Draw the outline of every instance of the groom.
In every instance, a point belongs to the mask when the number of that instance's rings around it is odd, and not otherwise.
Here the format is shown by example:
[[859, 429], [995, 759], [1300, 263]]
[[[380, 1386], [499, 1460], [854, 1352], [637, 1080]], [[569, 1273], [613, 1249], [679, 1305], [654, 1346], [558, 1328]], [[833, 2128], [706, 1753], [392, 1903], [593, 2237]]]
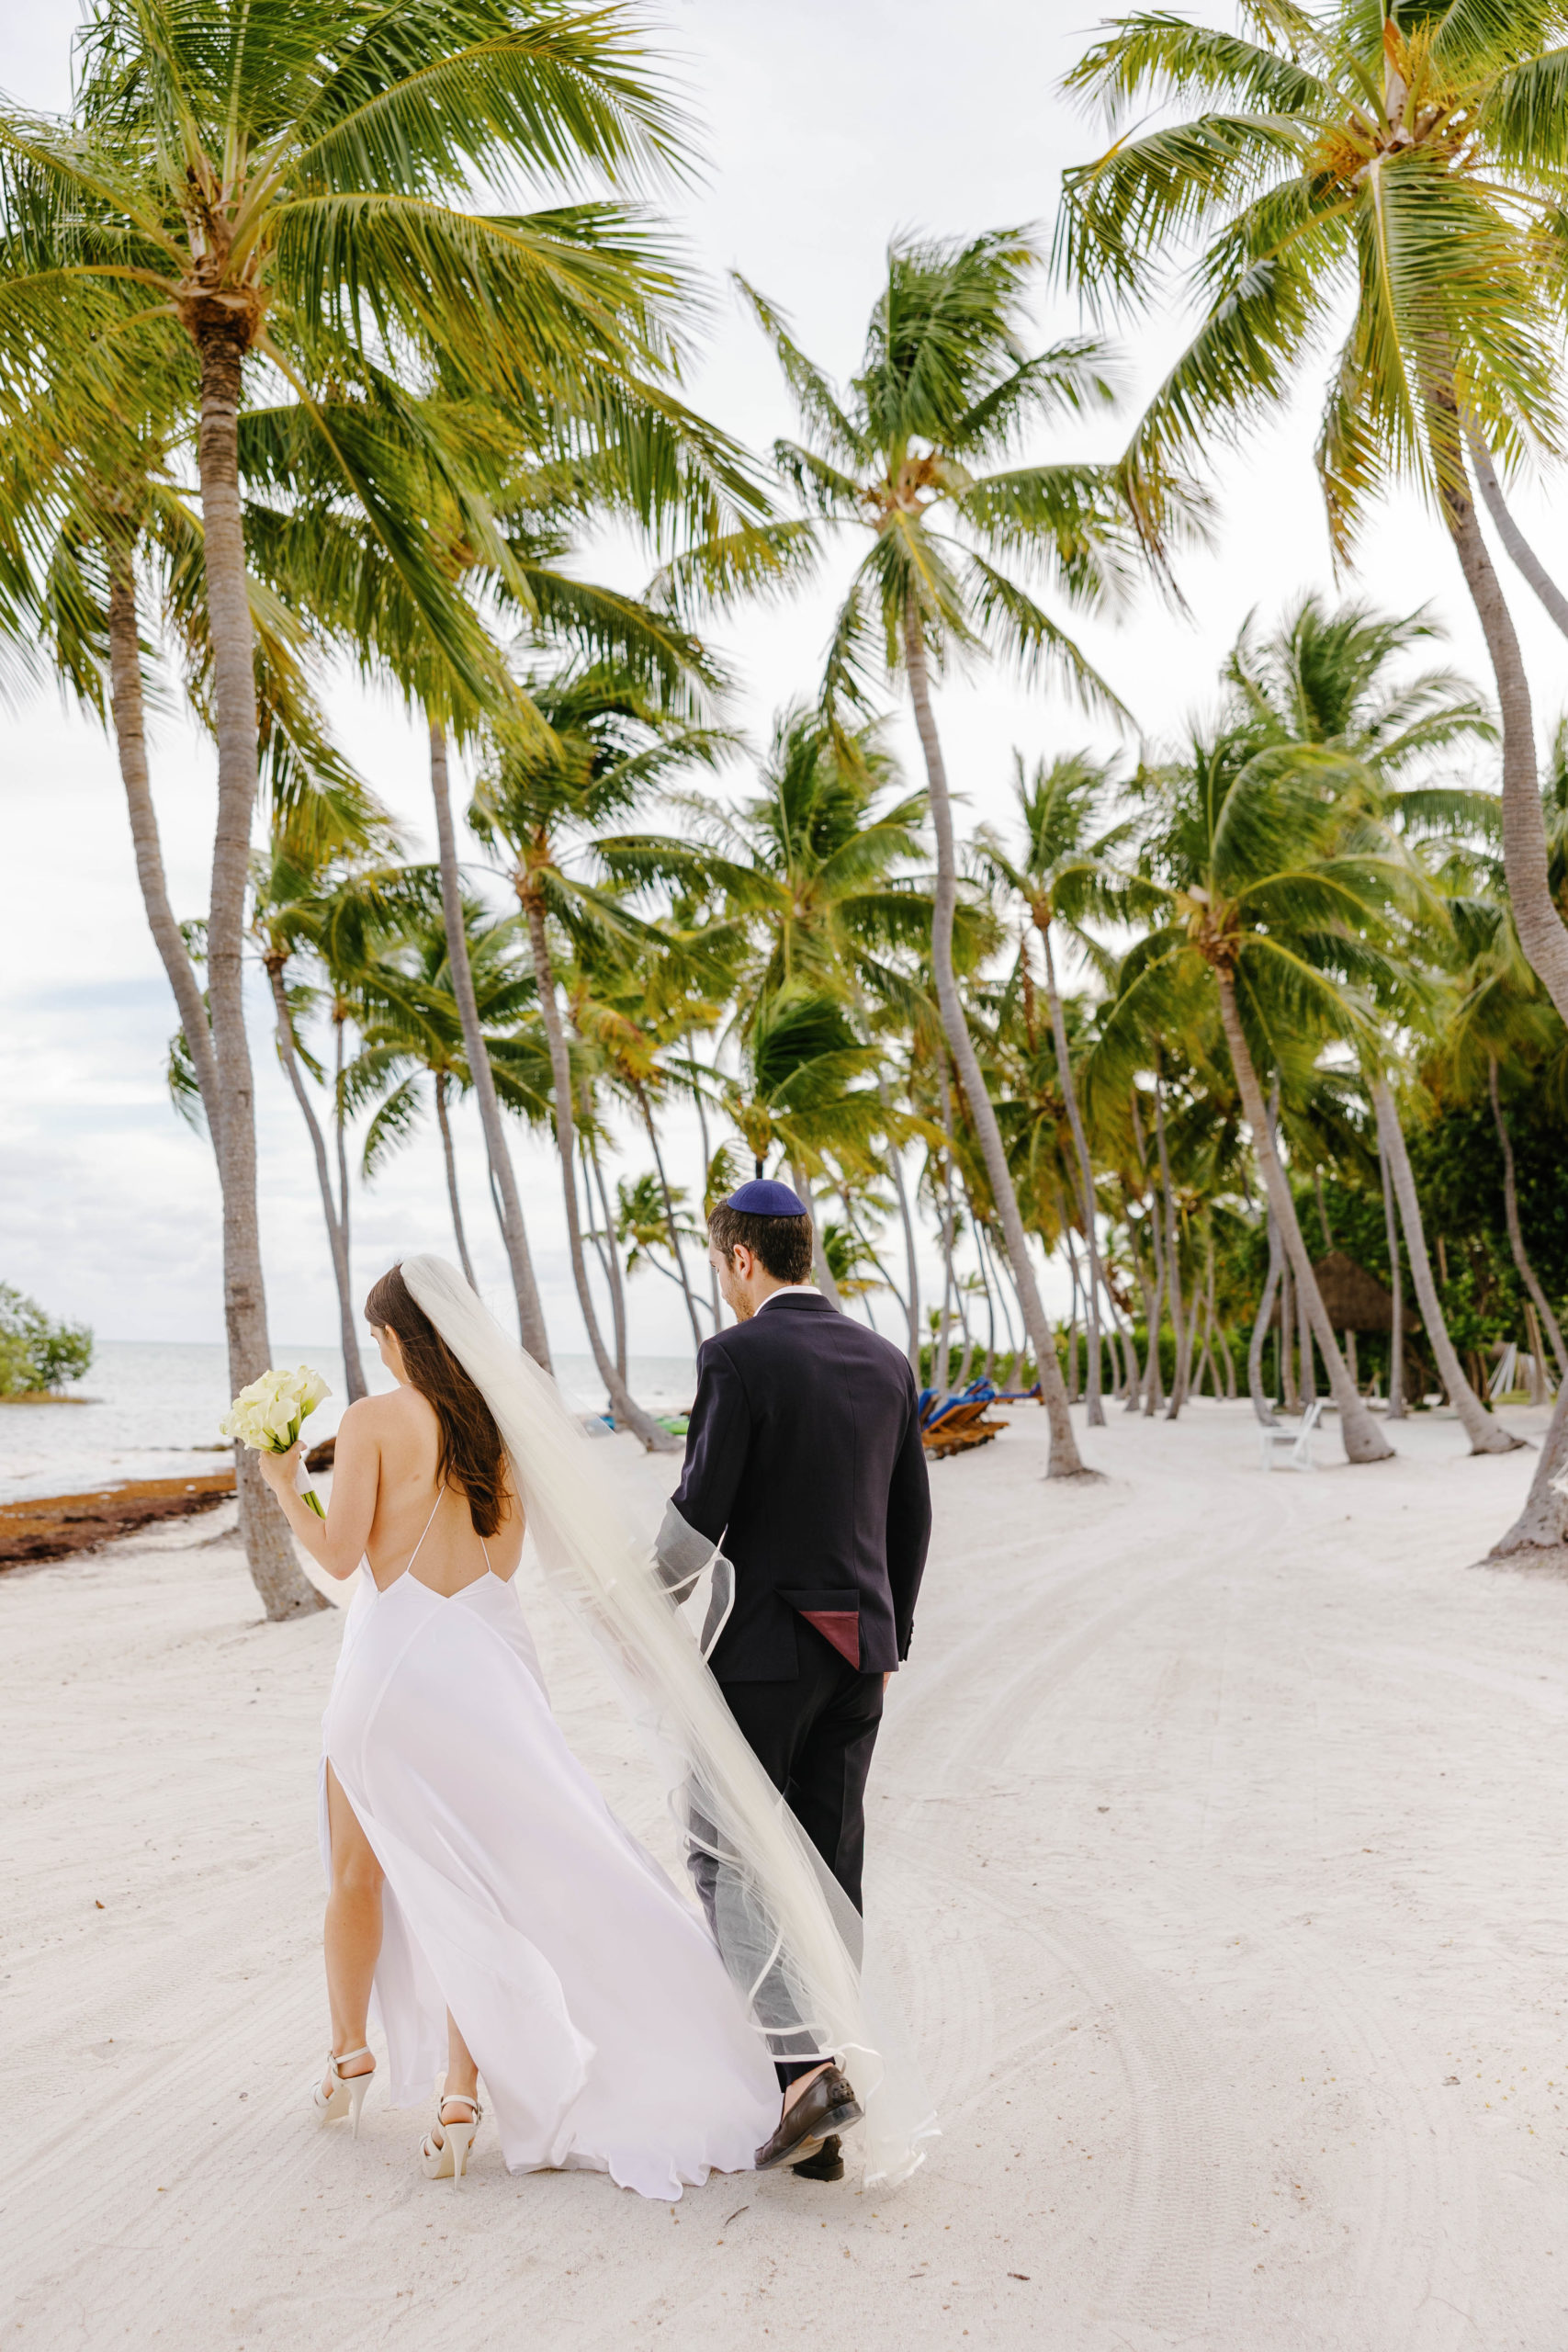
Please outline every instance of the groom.
[[[709, 1258], [738, 1323], [702, 1344], [682, 1477], [671, 1503], [689, 1527], [723, 1548], [735, 1571], [733, 1606], [708, 1661], [741, 1731], [857, 1913], [862, 1906], [865, 1787], [888, 1679], [907, 1654], [930, 1532], [930, 1503], [914, 1379], [906, 1357], [887, 1340], [840, 1313], [812, 1285], [812, 1224], [804, 1204], [786, 1184], [762, 1180], [742, 1185], [709, 1216]], [[777, 2064], [784, 2102], [780, 2126], [756, 2155], [759, 2170], [788, 2164], [809, 2178], [842, 2178], [837, 2133], [862, 2111], [838, 2066], [807, 2057]], [[715, 1931], [717, 1864], [699, 1855], [694, 1870]]]

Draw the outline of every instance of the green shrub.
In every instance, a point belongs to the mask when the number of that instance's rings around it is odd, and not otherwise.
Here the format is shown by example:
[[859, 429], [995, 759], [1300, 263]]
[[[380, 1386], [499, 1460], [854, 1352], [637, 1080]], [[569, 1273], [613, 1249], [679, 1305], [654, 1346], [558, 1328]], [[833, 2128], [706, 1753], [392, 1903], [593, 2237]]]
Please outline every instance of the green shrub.
[[93, 1336], [89, 1327], [53, 1320], [34, 1301], [8, 1284], [0, 1283], [0, 1397], [50, 1393], [84, 1375], [93, 1361]]

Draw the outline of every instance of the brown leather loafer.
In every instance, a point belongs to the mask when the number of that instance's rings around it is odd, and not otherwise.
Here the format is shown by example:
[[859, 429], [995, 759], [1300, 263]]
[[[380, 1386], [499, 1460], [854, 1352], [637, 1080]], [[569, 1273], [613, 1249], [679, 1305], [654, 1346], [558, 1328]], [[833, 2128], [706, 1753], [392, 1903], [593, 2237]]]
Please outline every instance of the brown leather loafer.
[[755, 2152], [755, 2168], [760, 2171], [795, 2164], [817, 2155], [828, 2136], [841, 2132], [861, 2119], [863, 2113], [846, 2077], [836, 2066], [829, 2065], [785, 2112], [770, 2140]]
[[831, 2183], [842, 2180], [845, 2171], [839, 2136], [829, 2135], [824, 2139], [818, 2151], [815, 2155], [794, 2164], [791, 2168], [795, 2177], [812, 2180]]

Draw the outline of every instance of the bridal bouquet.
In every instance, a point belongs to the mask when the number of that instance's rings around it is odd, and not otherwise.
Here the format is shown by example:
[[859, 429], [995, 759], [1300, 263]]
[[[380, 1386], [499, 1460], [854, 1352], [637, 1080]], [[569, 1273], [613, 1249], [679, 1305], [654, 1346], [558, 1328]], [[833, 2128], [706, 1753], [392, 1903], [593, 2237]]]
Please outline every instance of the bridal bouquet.
[[[243, 1388], [232, 1401], [228, 1416], [219, 1424], [221, 1435], [240, 1440], [250, 1449], [279, 1455], [287, 1453], [298, 1440], [303, 1422], [331, 1393], [328, 1384], [306, 1366], [292, 1370], [271, 1368]], [[306, 1488], [301, 1498], [321, 1518], [326, 1515], [313, 1488]]]

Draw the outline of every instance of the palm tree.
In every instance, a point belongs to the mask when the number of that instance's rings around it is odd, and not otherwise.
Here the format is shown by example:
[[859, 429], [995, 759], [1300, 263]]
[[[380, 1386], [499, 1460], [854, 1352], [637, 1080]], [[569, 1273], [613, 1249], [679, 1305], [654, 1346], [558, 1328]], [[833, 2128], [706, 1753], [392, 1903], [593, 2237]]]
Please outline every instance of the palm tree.
[[1348, 1459], [1363, 1464], [1392, 1454], [1348, 1371], [1325, 1308], [1270, 1126], [1258, 1065], [1287, 1073], [1311, 1068], [1319, 1044], [1342, 1040], [1376, 1049], [1376, 1021], [1361, 992], [1369, 982], [1392, 986], [1400, 969], [1391, 954], [1390, 913], [1410, 889], [1408, 865], [1378, 831], [1350, 837], [1345, 802], [1360, 786], [1360, 768], [1318, 747], [1257, 745], [1246, 728], [1195, 739], [1187, 760], [1140, 779], [1150, 808], [1143, 856], [1152, 901], [1162, 919], [1130, 953], [1096, 1053], [1113, 1087], [1145, 1057], [1147, 1035], [1190, 1034], [1202, 1020], [1209, 988], [1217, 998], [1223, 1034], [1265, 1189], [1331, 1384]]
[[[679, 1267], [681, 1238], [699, 1239], [702, 1233], [686, 1214], [687, 1194], [683, 1188], [671, 1188], [661, 1172], [654, 1170], [631, 1180], [618, 1179], [613, 1239], [632, 1244], [626, 1258], [626, 1275], [635, 1275], [645, 1264], [663, 1276], [690, 1296]], [[661, 1264], [654, 1251], [663, 1250], [673, 1262], [669, 1266]]]
[[1400, 1212], [1415, 1287], [1444, 1386], [1471, 1442], [1472, 1453], [1500, 1453], [1515, 1449], [1519, 1443], [1489, 1411], [1466, 1377], [1449, 1333], [1428, 1255], [1414, 1176], [1395, 1102], [1380, 1059], [1370, 1062], [1369, 1083], [1380, 1148], [1386, 1161]]
[[[384, 543], [379, 511], [389, 512], [436, 554], [443, 581], [463, 592], [466, 614], [521, 624], [524, 649], [567, 645], [581, 658], [613, 662], [671, 708], [687, 707], [720, 682], [704, 649], [662, 608], [582, 577], [571, 563], [579, 533], [611, 517], [659, 537], [677, 526], [701, 537], [763, 503], [743, 458], [724, 436], [650, 386], [576, 384], [570, 414], [559, 400], [524, 401], [513, 386], [504, 401], [441, 393], [403, 404], [394, 424], [360, 403], [338, 401], [329, 411], [335, 433], [359, 441], [369, 432], [380, 466], [378, 514], [369, 514], [294, 435], [274, 428], [265, 443], [277, 483], [303, 506], [312, 533], [331, 536], [333, 560], [319, 569], [328, 590], [311, 604], [320, 624], [349, 645], [366, 672], [390, 676], [426, 724], [444, 902], [454, 946], [453, 976], [525, 1346], [548, 1369], [548, 1343], [501, 1109], [465, 965], [461, 876], [448, 776], [452, 748], [499, 709], [515, 732], [542, 726], [492, 639], [484, 642], [493, 691], [476, 695]], [[286, 518], [266, 541], [285, 554], [293, 523]]]
[[827, 710], [864, 698], [867, 664], [906, 675], [924, 758], [938, 856], [931, 953], [943, 1027], [975, 1119], [1051, 1418], [1051, 1476], [1083, 1475], [1047, 1320], [1032, 1269], [999, 1125], [984, 1088], [953, 964], [953, 928], [959, 890], [951, 796], [931, 696], [931, 667], [963, 650], [998, 650], [1032, 676], [1061, 673], [1092, 699], [1118, 707], [1080, 651], [1030, 593], [1027, 572], [1046, 568], [1080, 601], [1101, 599], [1118, 586], [1145, 534], [1156, 534], [1164, 501], [1157, 486], [1106, 466], [1006, 464], [1028, 424], [1110, 398], [1100, 346], [1079, 338], [1029, 356], [1023, 343], [1023, 292], [1038, 257], [1028, 235], [1009, 229], [959, 243], [895, 243], [861, 363], [845, 397], [795, 344], [781, 314], [760, 295], [745, 290], [777, 354], [809, 442], [779, 442], [774, 458], [807, 512], [787, 551], [800, 564], [814, 559], [831, 527], [850, 527], [869, 540], [835, 620], [823, 694]]
[[[67, 350], [112, 398], [118, 340], [157, 344], [169, 368], [184, 370], [203, 523], [201, 548], [220, 785], [207, 944], [231, 1374], [236, 1387], [262, 1372], [269, 1356], [256, 1207], [253, 1080], [243, 1015], [243, 956], [251, 828], [258, 782], [258, 716], [238, 454], [247, 360], [262, 361], [293, 398], [296, 419], [368, 509], [438, 642], [477, 693], [492, 679], [479, 634], [416, 534], [377, 494], [373, 454], [331, 428], [320, 394], [344, 384], [392, 390], [388, 357], [536, 397], [540, 386], [629, 382], [667, 360], [670, 278], [642, 230], [609, 206], [580, 203], [527, 217], [476, 214], [468, 195], [474, 181], [570, 180], [583, 168], [615, 175], [675, 153], [673, 119], [619, 21], [536, 11], [513, 0], [436, 0], [413, 24], [306, 1], [261, 17], [232, 0], [105, 0], [82, 40], [74, 112], [68, 119], [0, 116], [0, 395], [8, 413], [25, 412], [52, 354]], [[286, 1545], [264, 1564], [255, 1524], [247, 1530], [254, 1574], [274, 1586], [269, 1615], [310, 1600]], [[241, 1459], [242, 1497], [255, 1483]]]
[[[208, 997], [170, 900], [152, 791], [146, 734], [143, 612], [155, 621], [157, 651], [178, 659], [186, 692], [199, 717], [212, 724], [211, 651], [201, 590], [203, 528], [177, 477], [179, 386], [158, 353], [121, 348], [111, 385], [87, 383], [63, 361], [6, 437], [0, 474], [0, 538], [6, 552], [0, 586], [0, 633], [13, 674], [29, 682], [48, 655], [55, 678], [113, 731], [145, 914], [180, 1015], [183, 1054], [224, 1184], [229, 1165], [220, 1146], [223, 1104]], [[255, 639], [258, 745], [273, 815], [303, 839], [323, 810], [355, 794], [354, 779], [328, 743], [303, 672], [304, 634], [293, 612], [299, 582], [293, 575], [284, 595], [246, 580]], [[241, 1533], [250, 1571], [271, 1620], [323, 1605], [299, 1568], [282, 1518], [243, 1449], [236, 1464]], [[345, 1348], [351, 1387], [355, 1357]]]
[[[1071, 935], [1081, 936], [1081, 920], [1091, 911], [1111, 911], [1121, 878], [1110, 861], [1131, 830], [1125, 821], [1096, 832], [1095, 821], [1110, 784], [1109, 767], [1084, 752], [1038, 763], [1032, 777], [1026, 774], [1021, 754], [1014, 752], [1014, 800], [1024, 835], [1023, 857], [1016, 863], [988, 828], [980, 836], [983, 858], [996, 877], [1022, 902], [1041, 944], [1048, 1015], [1077, 1161], [1077, 1195], [1089, 1265], [1088, 1301], [1089, 1358], [1087, 1416], [1089, 1426], [1102, 1426], [1100, 1302], [1103, 1283], [1093, 1169], [1072, 1068], [1051, 939], [1052, 922], [1059, 920]], [[1020, 945], [1021, 967], [1027, 971], [1027, 937]]]
[[[728, 739], [668, 713], [623, 666], [591, 662], [530, 680], [531, 701], [550, 731], [494, 737], [491, 755], [469, 815], [472, 826], [502, 857], [526, 925], [553, 1073], [555, 1122], [572, 1268], [591, 1349], [620, 1418], [653, 1450], [669, 1450], [670, 1434], [635, 1402], [603, 1340], [588, 1279], [575, 1176], [576, 1144], [570, 1056], [560, 1012], [550, 928], [632, 936], [647, 928], [605, 892], [603, 882], [627, 869], [639, 881], [647, 872], [648, 843], [639, 838], [627, 849], [626, 866], [616, 867], [616, 842], [604, 836], [610, 820], [624, 817], [692, 761], [715, 759]], [[682, 845], [671, 842], [670, 855], [678, 860]]]
[[728, 808], [693, 793], [677, 801], [705, 854], [693, 868], [693, 881], [721, 894], [727, 918], [746, 926], [755, 942], [754, 958], [739, 982], [740, 1015], [790, 983], [837, 995], [852, 1006], [881, 987], [884, 956], [919, 946], [930, 934], [931, 894], [910, 871], [921, 855], [919, 828], [926, 812], [925, 795], [902, 795], [879, 722], [849, 730], [797, 704], [777, 715], [756, 794]]
[[[423, 1080], [430, 1081], [456, 1244], [465, 1274], [476, 1288], [458, 1190], [449, 1106], [471, 1088], [464, 1027], [454, 990], [444, 910], [434, 886], [439, 878], [427, 868], [409, 870], [410, 904], [387, 935], [339, 975], [361, 1031], [360, 1050], [343, 1074], [342, 1093], [348, 1109], [371, 1112], [362, 1151], [362, 1172], [372, 1179], [389, 1156], [411, 1137], [422, 1114]], [[496, 920], [471, 895], [463, 901], [467, 962], [499, 1102], [536, 1125], [548, 1118], [548, 1064], [533, 1022], [537, 1003], [533, 974], [519, 966], [516, 918]]]
[[[279, 1058], [310, 1136], [338, 1297], [345, 1385], [350, 1402], [367, 1394], [359, 1351], [359, 1319], [351, 1280], [344, 1197], [335, 1198], [324, 1138], [300, 1070], [299, 1016], [312, 1006], [315, 990], [289, 980], [289, 966], [301, 949], [320, 949], [330, 924], [333, 884], [347, 879], [350, 888], [363, 892], [365, 876], [333, 875], [333, 865], [395, 847], [395, 837], [383, 814], [354, 779], [344, 776], [275, 820], [267, 855], [257, 863], [253, 897], [252, 926], [273, 997]], [[340, 1073], [334, 1090], [334, 1114], [341, 1146], [344, 1102]], [[341, 1046], [341, 1023], [333, 1024]]]
[[1561, 264], [1552, 256], [1564, 220], [1561, 23], [1551, 9], [1433, 7], [1425, 0], [1320, 0], [1320, 4], [1243, 10], [1243, 30], [1225, 32], [1152, 12], [1117, 20], [1066, 78], [1069, 91], [1102, 99], [1113, 119], [1134, 103], [1200, 96], [1210, 109], [1117, 141], [1102, 158], [1067, 173], [1057, 253], [1065, 275], [1092, 299], [1132, 302], [1153, 293], [1169, 244], [1203, 240], [1193, 271], [1203, 316], [1156, 396], [1134, 441], [1146, 463], [1177, 463], [1213, 435], [1295, 393], [1303, 363], [1341, 322], [1348, 279], [1356, 296], [1331, 380], [1316, 456], [1334, 545], [1347, 558], [1372, 496], [1399, 477], [1415, 481], [1436, 506], [1452, 541], [1489, 650], [1502, 717], [1505, 842], [1509, 889], [1522, 945], [1561, 1013], [1568, 1019], [1568, 934], [1550, 892], [1528, 679], [1501, 584], [1479, 527], [1466, 466], [1467, 439], [1508, 452], [1560, 447]]
[[[838, 999], [851, 1023], [865, 1023], [874, 1007], [904, 993], [900, 965], [929, 936], [933, 904], [928, 888], [907, 870], [919, 854], [919, 825], [925, 813], [924, 795], [897, 796], [897, 776], [876, 721], [852, 729], [807, 707], [792, 706], [777, 716], [757, 796], [726, 810], [689, 794], [679, 802], [704, 853], [691, 878], [722, 896], [725, 916], [750, 934], [755, 951], [739, 982], [734, 1026], [741, 1037], [782, 995], [792, 1004]], [[814, 1260], [818, 1285], [835, 1305], [842, 1304], [824, 1239], [814, 1218]], [[809, 1204], [814, 1148], [796, 1138], [789, 1152], [793, 1182]], [[889, 1115], [887, 1152], [896, 1162], [897, 1121]]]
[[[1495, 732], [1490, 718], [1465, 682], [1445, 668], [1398, 675], [1399, 658], [1439, 633], [1420, 611], [1396, 619], [1353, 602], [1331, 611], [1316, 595], [1302, 599], [1269, 637], [1260, 642], [1247, 625], [1225, 666], [1239, 712], [1260, 743], [1328, 748], [1357, 763], [1361, 781], [1345, 800], [1352, 831], [1369, 811], [1420, 840], [1491, 824], [1492, 797], [1430, 779], [1433, 757], [1489, 741]], [[1400, 1211], [1416, 1292], [1445, 1387], [1475, 1453], [1504, 1452], [1517, 1444], [1472, 1388], [1451, 1343], [1427, 1252], [1418, 1198], [1398, 1110], [1382, 1054], [1362, 1053], [1382, 1159]], [[1423, 946], [1437, 944], [1428, 922]]]

